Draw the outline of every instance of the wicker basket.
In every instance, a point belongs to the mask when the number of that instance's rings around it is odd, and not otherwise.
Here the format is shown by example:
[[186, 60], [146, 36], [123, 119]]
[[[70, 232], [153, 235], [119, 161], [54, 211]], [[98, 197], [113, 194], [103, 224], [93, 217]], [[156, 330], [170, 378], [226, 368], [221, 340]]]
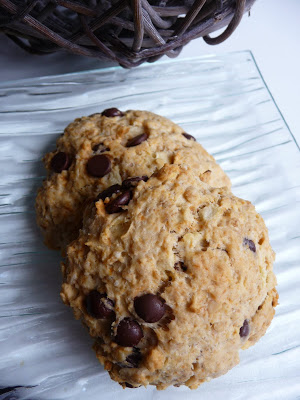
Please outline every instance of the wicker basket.
[[[206, 43], [213, 45], [220, 43], [229, 37], [238, 25], [244, 13], [249, 11], [255, 0], [101, 0], [88, 0], [84, 1], [62, 0], [0, 0], [0, 30], [25, 50], [35, 54], [43, 54], [63, 50], [76, 54], [114, 61], [127, 68], [136, 66], [146, 61], [152, 62], [164, 55], [175, 57], [179, 54], [183, 46], [194, 38], [203, 37]], [[217, 37], [211, 38], [209, 33], [226, 26], [225, 31]]]

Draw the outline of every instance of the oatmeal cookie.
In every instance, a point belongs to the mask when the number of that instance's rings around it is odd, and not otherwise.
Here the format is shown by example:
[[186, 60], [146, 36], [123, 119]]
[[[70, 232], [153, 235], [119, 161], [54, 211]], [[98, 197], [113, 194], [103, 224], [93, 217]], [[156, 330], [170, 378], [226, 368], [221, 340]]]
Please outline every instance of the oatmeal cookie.
[[82, 220], [82, 214], [86, 201], [93, 199], [102, 191], [114, 184], [119, 185], [128, 177], [143, 176], [149, 176], [165, 164], [176, 164], [187, 163], [201, 175], [201, 179], [215, 187], [225, 186], [230, 187], [230, 180], [213, 158], [207, 151], [179, 126], [167, 119], [147, 111], [128, 111], [123, 113], [117, 109], [108, 109], [101, 113], [77, 119], [66, 128], [64, 133], [57, 141], [57, 149], [44, 157], [44, 161], [48, 175], [38, 193], [36, 201], [37, 222], [43, 233], [46, 245], [51, 248], [58, 249], [64, 249], [67, 244], [77, 237]]
[[213, 188], [202, 182], [195, 171], [185, 166], [166, 165], [147, 180], [141, 177], [127, 180], [119, 191], [112, 187], [94, 203], [87, 207], [84, 216], [83, 227], [78, 238], [67, 247], [67, 260], [62, 266], [64, 281], [60, 295], [66, 304], [72, 307], [76, 318], [82, 320], [95, 340], [94, 348], [98, 358], [108, 371], [112, 379], [120, 383], [124, 387], [135, 387], [151, 384], [162, 390], [170, 385], [196, 388], [203, 382], [222, 375], [239, 362], [239, 350], [251, 346], [264, 334], [272, 319], [277, 302], [276, 279], [272, 269], [274, 254], [269, 242], [267, 229], [263, 220], [250, 202], [237, 198], [227, 188]]

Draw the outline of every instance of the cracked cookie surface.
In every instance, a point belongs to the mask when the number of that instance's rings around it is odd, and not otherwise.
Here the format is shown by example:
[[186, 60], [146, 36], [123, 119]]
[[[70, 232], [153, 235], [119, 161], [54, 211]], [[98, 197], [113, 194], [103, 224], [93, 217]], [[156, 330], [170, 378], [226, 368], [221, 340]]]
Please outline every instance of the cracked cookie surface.
[[47, 246], [56, 249], [64, 249], [67, 244], [77, 237], [82, 221], [82, 213], [87, 199], [94, 199], [100, 192], [114, 184], [119, 184], [127, 178], [145, 175], [149, 176], [165, 164], [182, 164], [187, 163], [194, 168], [204, 181], [215, 187], [230, 186], [230, 180], [213, 158], [205, 149], [180, 127], [168, 119], [146, 111], [128, 111], [123, 113], [116, 109], [109, 109], [101, 113], [77, 119], [66, 128], [64, 133], [57, 141], [57, 149], [44, 157], [44, 161], [48, 175], [38, 193], [36, 201], [37, 222], [41, 229]]
[[64, 280], [61, 293], [63, 301], [72, 307], [76, 318], [81, 319], [95, 339], [94, 349], [98, 358], [109, 372], [110, 376], [124, 387], [134, 387], [151, 384], [162, 390], [171, 385], [195, 388], [205, 381], [222, 375], [239, 362], [239, 350], [253, 344], [264, 334], [272, 319], [277, 302], [276, 279], [272, 269], [274, 254], [269, 242], [267, 229], [263, 220], [250, 202], [237, 198], [225, 188], [213, 188], [202, 182], [194, 171], [184, 166], [166, 165], [149, 179], [123, 184], [119, 192], [112, 191], [86, 208], [83, 227], [77, 240], [68, 246], [66, 263], [62, 265]]

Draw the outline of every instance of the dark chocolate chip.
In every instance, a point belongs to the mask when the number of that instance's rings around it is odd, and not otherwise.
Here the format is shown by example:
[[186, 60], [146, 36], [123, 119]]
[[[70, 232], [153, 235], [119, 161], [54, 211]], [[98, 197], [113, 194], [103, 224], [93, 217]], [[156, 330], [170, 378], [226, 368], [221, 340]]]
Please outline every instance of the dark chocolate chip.
[[51, 161], [51, 168], [54, 172], [59, 173], [63, 171], [63, 170], [67, 170], [70, 167], [71, 163], [70, 157], [69, 157], [67, 153], [63, 152], [59, 152], [55, 155], [54, 155]]
[[146, 140], [147, 140], [148, 136], [146, 133], [143, 133], [131, 139], [127, 142], [126, 147], [132, 147], [136, 146], [140, 144]]
[[180, 269], [185, 272], [186, 272], [188, 268], [187, 267], [182, 261], [179, 261], [175, 263], [174, 268], [178, 271], [180, 271]]
[[244, 239], [243, 244], [246, 245], [248, 245], [249, 249], [253, 252], [255, 253], [256, 251], [256, 247], [253, 241], [249, 239], [245, 238]]
[[122, 206], [124, 206], [128, 204], [131, 198], [131, 191], [125, 191], [125, 192], [121, 194], [117, 197], [109, 202], [106, 206], [106, 209], [107, 213], [111, 214], [120, 212], [124, 211], [122, 208]]
[[152, 294], [146, 294], [141, 296], [134, 299], [134, 307], [137, 314], [142, 319], [146, 322], [153, 323], [159, 321], [163, 316], [165, 312], [165, 305], [162, 299], [156, 295]]
[[120, 193], [122, 188], [121, 185], [117, 184], [115, 184], [102, 191], [97, 197], [95, 201], [99, 201], [100, 199], [104, 201], [108, 196], [110, 198], [113, 194], [118, 193]]
[[92, 147], [93, 152], [97, 152], [98, 151], [102, 153], [103, 152], [110, 151], [110, 148], [106, 147], [104, 144], [100, 143], [96, 144]]
[[127, 189], [129, 189], [136, 186], [140, 181], [144, 181], [146, 182], [149, 178], [146, 176], [143, 176], [139, 177], [135, 177], [129, 178], [125, 180], [122, 182], [122, 186]]
[[244, 337], [248, 336], [250, 332], [250, 328], [249, 325], [248, 320], [245, 320], [242, 327], [241, 327], [239, 332], [240, 336], [240, 337]]
[[86, 308], [88, 313], [95, 318], [100, 319], [115, 319], [115, 313], [113, 309], [114, 304], [112, 300], [107, 298], [105, 294], [100, 294], [98, 291], [94, 290], [90, 292], [86, 298]]
[[138, 323], [138, 322], [130, 318], [124, 318], [119, 324], [117, 328], [117, 334], [115, 338], [116, 343], [121, 346], [126, 347], [132, 347], [137, 345], [143, 337], [143, 332], [141, 327]]
[[111, 170], [111, 162], [109, 158], [105, 155], [96, 155], [94, 156], [88, 160], [87, 165], [87, 171], [91, 176], [98, 177], [102, 177], [109, 173]]
[[195, 137], [194, 137], [191, 135], [187, 133], [182, 133], [183, 136], [189, 140], [191, 140], [196, 141]]
[[115, 117], [119, 116], [120, 117], [124, 115], [125, 114], [118, 109], [116, 108], [108, 108], [110, 109], [106, 109], [102, 112], [102, 116], [111, 117]]
[[130, 364], [130, 367], [135, 368], [137, 368], [139, 365], [142, 358], [142, 356], [138, 348], [135, 348], [133, 353], [127, 356], [126, 358], [126, 362]]

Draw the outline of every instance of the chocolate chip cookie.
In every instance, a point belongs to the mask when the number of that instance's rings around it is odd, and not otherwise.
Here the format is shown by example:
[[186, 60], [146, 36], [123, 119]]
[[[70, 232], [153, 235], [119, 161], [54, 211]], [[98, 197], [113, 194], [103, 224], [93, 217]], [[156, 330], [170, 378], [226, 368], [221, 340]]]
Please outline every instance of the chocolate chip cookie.
[[202, 182], [197, 172], [185, 166], [166, 165], [148, 179], [141, 176], [111, 187], [99, 194], [97, 201], [85, 209], [83, 227], [78, 238], [67, 248], [67, 260], [62, 266], [64, 281], [60, 295], [66, 304], [72, 307], [76, 318], [82, 320], [95, 340], [94, 348], [98, 358], [108, 371], [112, 379], [120, 383], [124, 387], [135, 387], [151, 384], [162, 390], [170, 385], [196, 388], [202, 383], [225, 373], [239, 362], [239, 350], [251, 346], [264, 334], [272, 319], [277, 302], [276, 279], [272, 269], [274, 254], [269, 242], [267, 229], [263, 220], [250, 202], [237, 198], [227, 188], [213, 188]]
[[196, 170], [202, 180], [215, 187], [230, 186], [230, 180], [215, 161], [191, 135], [184, 132], [182, 128], [165, 118], [146, 111], [132, 111], [122, 112], [115, 108], [105, 110], [101, 113], [77, 119], [66, 128], [64, 133], [57, 141], [57, 149], [44, 157], [44, 161], [48, 175], [38, 193], [36, 201], [37, 222], [43, 233], [46, 245], [51, 248], [62, 249], [76, 237], [81, 226], [82, 215], [85, 204], [89, 199], [95, 199], [97, 195], [105, 189], [113, 185], [120, 185], [126, 178], [140, 176], [149, 176], [165, 164], [176, 164], [187, 163]]

